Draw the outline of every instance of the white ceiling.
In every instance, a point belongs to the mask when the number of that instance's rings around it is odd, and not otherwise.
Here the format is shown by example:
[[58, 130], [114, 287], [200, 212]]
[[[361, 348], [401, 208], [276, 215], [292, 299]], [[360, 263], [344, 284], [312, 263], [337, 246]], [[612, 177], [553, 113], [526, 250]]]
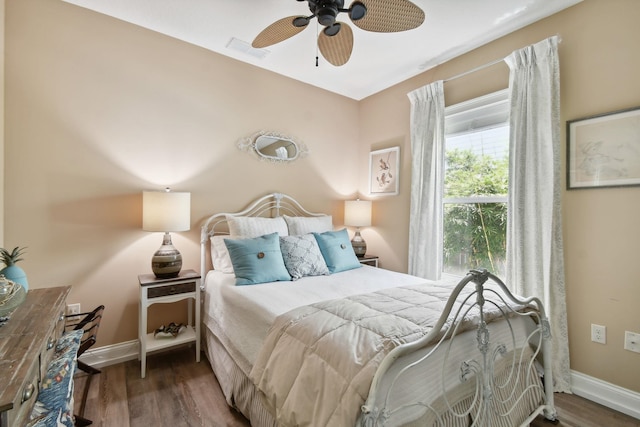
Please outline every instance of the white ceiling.
[[[583, 0], [413, 0], [426, 14], [425, 22], [417, 29], [398, 33], [376, 33], [364, 31], [350, 23], [354, 36], [354, 48], [350, 60], [343, 67], [334, 67], [321, 57], [316, 68], [316, 27], [315, 20], [301, 33], [285, 41], [267, 48], [268, 54], [262, 60], [227, 46], [232, 37], [249, 45], [259, 32], [276, 20], [289, 16], [310, 14], [307, 3], [291, 0], [65, 0], [71, 3], [129, 22], [315, 86], [359, 100], [418, 74], [428, 69], [577, 3]], [[349, 23], [349, 18], [341, 13], [338, 20]], [[350, 0], [345, 0], [345, 8], [350, 4]]]

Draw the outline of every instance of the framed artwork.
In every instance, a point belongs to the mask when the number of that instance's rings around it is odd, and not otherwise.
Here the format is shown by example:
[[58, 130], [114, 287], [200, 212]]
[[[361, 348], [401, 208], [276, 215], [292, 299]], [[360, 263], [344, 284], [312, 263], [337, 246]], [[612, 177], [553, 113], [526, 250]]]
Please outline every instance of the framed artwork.
[[369, 173], [369, 192], [371, 196], [382, 195], [397, 195], [399, 192], [399, 153], [400, 147], [393, 147], [391, 148], [374, 151], [370, 152]]
[[627, 186], [640, 185], [640, 107], [629, 109], [583, 118], [567, 121], [567, 189], [577, 189]]

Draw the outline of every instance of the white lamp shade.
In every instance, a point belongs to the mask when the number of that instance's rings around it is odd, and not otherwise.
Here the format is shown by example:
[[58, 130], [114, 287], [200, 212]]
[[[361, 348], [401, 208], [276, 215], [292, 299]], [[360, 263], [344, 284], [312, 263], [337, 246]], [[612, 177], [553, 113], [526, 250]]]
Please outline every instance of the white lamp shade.
[[186, 231], [190, 229], [190, 193], [186, 192], [148, 191], [143, 191], [143, 230], [147, 231], [162, 232]]
[[372, 201], [367, 201], [357, 200], [355, 201], [345, 201], [345, 225], [358, 227], [367, 226], [371, 226]]

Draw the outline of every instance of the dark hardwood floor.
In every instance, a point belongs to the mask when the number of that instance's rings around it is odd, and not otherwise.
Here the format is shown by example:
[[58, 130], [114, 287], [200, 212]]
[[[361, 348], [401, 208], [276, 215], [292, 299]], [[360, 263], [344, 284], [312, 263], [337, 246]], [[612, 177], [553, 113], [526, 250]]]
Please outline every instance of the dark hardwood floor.
[[[93, 421], [92, 427], [172, 427], [193, 426], [216, 427], [245, 427], [251, 425], [243, 416], [228, 406], [218, 383], [206, 358], [203, 353], [200, 364], [195, 362], [195, 355], [193, 347], [184, 348], [150, 355], [147, 359], [146, 378], [140, 379], [140, 363], [136, 360], [102, 368], [102, 373], [95, 375], [92, 380], [83, 417]], [[75, 379], [74, 395], [76, 414], [80, 409], [82, 392], [86, 381], [86, 374], [80, 372]]]
[[[147, 378], [140, 379], [140, 363], [136, 360], [103, 368], [102, 373], [94, 376], [90, 386], [84, 417], [92, 420], [95, 427], [149, 427], [172, 427], [193, 426], [216, 427], [246, 427], [250, 425], [247, 420], [227, 405], [219, 385], [204, 354], [200, 363], [196, 363], [193, 348], [189, 347], [152, 355], [147, 358]], [[559, 427], [640, 427], [640, 421], [574, 395], [555, 394], [556, 406], [560, 420]], [[76, 376], [74, 396], [76, 411], [80, 410], [81, 398], [87, 375], [81, 373]], [[550, 427], [554, 425], [539, 419], [533, 423], [532, 427]]]

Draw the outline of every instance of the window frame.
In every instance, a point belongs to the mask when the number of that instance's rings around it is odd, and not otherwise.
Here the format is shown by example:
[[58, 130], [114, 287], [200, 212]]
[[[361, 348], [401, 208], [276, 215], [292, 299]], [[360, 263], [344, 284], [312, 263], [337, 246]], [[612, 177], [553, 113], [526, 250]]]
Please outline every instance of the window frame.
[[[509, 119], [510, 108], [509, 101], [509, 89], [504, 89], [492, 93], [449, 106], [445, 108], [445, 121], [443, 154], [446, 150], [446, 141], [448, 137], [485, 130], [506, 125], [510, 126]], [[480, 196], [458, 197], [444, 197], [445, 182], [444, 176], [441, 184], [443, 197], [441, 207], [442, 211], [441, 220], [442, 249], [444, 252], [444, 228], [445, 208], [446, 204], [506, 203], [508, 208], [508, 194], [504, 196]], [[445, 258], [443, 253], [442, 259], [441, 276], [460, 277], [456, 274], [445, 271]]]

